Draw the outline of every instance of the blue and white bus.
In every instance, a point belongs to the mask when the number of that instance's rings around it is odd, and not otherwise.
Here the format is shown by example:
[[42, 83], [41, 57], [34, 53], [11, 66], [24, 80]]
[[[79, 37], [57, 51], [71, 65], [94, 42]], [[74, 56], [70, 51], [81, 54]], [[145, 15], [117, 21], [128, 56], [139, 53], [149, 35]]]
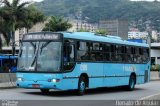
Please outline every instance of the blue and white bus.
[[77, 90], [78, 94], [82, 96], [85, 92], [85, 89], [91, 88], [106, 87], [124, 86], [128, 88], [128, 90], [133, 90], [136, 84], [142, 84], [148, 82], [150, 78], [150, 60], [149, 47], [147, 44], [131, 42], [123, 40], [119, 37], [107, 36], [103, 36], [97, 35], [93, 33], [87, 32], [78, 32], [70, 33], [64, 32], [60, 33], [46, 32], [41, 32], [37, 33], [31, 33], [24, 35], [22, 40], [20, 49], [19, 54], [18, 64], [17, 81], [17, 87], [23, 88], [40, 89], [42, 93], [48, 93], [50, 89], [63, 90]]

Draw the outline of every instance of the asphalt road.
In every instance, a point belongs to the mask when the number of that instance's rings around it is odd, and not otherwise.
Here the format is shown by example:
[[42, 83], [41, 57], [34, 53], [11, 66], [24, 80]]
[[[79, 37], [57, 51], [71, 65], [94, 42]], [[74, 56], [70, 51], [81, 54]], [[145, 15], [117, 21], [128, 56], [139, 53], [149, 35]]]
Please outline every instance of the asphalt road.
[[[106, 106], [105, 100], [143, 100], [158, 94], [160, 94], [160, 81], [153, 81], [146, 84], [140, 85], [136, 85], [136, 87], [134, 91], [127, 91], [122, 88], [116, 87], [118, 88], [103, 88], [93, 89], [87, 90], [85, 95], [83, 96], [78, 96], [76, 95], [76, 91], [56, 91], [52, 90], [49, 94], [45, 94], [45, 95], [40, 92], [40, 90], [30, 89], [22, 89], [18, 88], [10, 89], [0, 89], [0, 100], [30, 100], [30, 102], [24, 101], [32, 104], [33, 100], [38, 100], [39, 106], [40, 106], [47, 101], [42, 101], [43, 100], [50, 100], [61, 103], [60, 106], [66, 105], [66, 102], [72, 102], [74, 103], [69, 103], [69, 106], [73, 106], [71, 104], [75, 105], [73, 104], [76, 103], [76, 106], [81, 106], [79, 105], [88, 106], [96, 106], [100, 104], [102, 105], [100, 106]], [[160, 100], [160, 98], [157, 98], [155, 99]], [[81, 101], [85, 100], [85, 102], [83, 102]], [[47, 102], [49, 105], [49, 101]], [[63, 101], [68, 100], [65, 102]], [[23, 106], [25, 106], [24, 103]], [[32, 99], [32, 103], [31, 101]], [[51, 104], [53, 104], [52, 102]], [[59, 101], [60, 100], [62, 101]], [[77, 102], [74, 102], [75, 101]]]

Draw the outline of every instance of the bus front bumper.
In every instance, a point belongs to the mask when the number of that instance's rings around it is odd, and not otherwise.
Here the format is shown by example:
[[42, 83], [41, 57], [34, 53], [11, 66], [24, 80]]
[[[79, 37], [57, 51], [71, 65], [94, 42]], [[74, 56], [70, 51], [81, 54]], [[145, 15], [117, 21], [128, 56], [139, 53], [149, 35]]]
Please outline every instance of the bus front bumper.
[[17, 81], [16, 84], [18, 88], [22, 88], [35, 89], [51, 89], [62, 90], [64, 90], [59, 88], [63, 88], [60, 86], [62, 86], [60, 82], [55, 82], [41, 81]]

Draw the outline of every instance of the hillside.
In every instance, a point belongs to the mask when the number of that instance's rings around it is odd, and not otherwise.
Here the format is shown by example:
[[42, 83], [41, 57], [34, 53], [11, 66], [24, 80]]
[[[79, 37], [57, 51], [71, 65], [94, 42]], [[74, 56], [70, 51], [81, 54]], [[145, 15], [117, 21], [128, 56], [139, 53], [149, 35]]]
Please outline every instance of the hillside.
[[82, 11], [82, 18], [87, 17], [88, 17], [89, 21], [95, 23], [93, 22], [98, 22], [99, 20], [112, 19], [124, 19], [129, 20], [131, 26], [137, 27], [141, 30], [146, 30], [146, 24], [148, 27], [148, 25], [153, 29], [159, 30], [160, 32], [160, 2], [145, 2], [143, 1], [139, 2], [135, 2], [127, 0], [45, 0], [42, 2], [34, 4], [40, 9], [40, 10], [44, 12], [44, 14], [48, 16], [51, 15], [63, 16], [65, 17], [72, 16], [76, 18], [77, 18], [78, 15], [77, 15], [80, 10]]

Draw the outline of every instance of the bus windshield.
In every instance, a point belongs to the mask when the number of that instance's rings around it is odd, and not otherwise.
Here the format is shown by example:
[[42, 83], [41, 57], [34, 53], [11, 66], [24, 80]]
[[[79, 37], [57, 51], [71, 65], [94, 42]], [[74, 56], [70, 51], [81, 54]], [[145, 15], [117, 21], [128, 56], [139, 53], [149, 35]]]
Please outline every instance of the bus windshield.
[[46, 72], [56, 72], [60, 71], [61, 61], [61, 42], [53, 42], [49, 41], [43, 42], [44, 41], [40, 42], [23, 42], [20, 51], [18, 65], [18, 71], [29, 71]]

